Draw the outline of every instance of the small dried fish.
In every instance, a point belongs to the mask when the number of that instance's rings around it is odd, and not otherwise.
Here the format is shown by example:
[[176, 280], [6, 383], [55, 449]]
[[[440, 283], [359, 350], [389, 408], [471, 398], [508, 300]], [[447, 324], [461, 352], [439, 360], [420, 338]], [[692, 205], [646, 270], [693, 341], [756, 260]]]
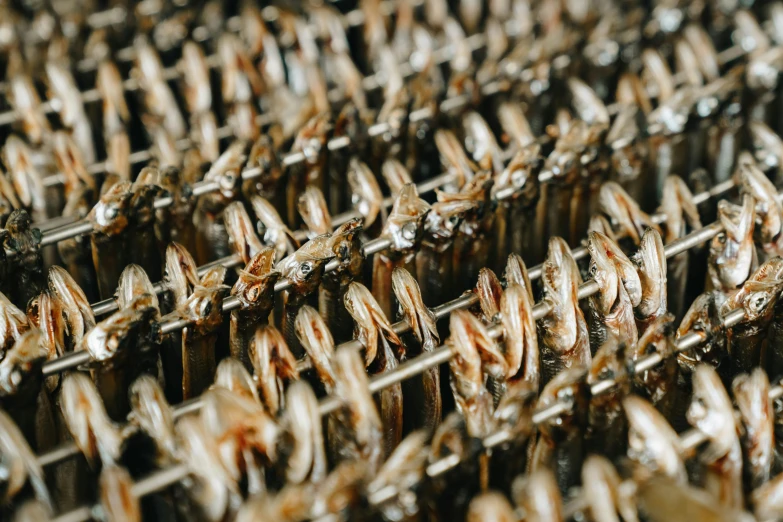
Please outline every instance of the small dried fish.
[[725, 509], [742, 510], [744, 503], [742, 480], [742, 451], [736, 427], [734, 413], [730, 399], [715, 369], [708, 365], [698, 365], [692, 374], [693, 390], [693, 398], [687, 413], [688, 421], [708, 437], [709, 444], [701, 453], [701, 459], [706, 465], [705, 487]]
[[240, 304], [239, 308], [231, 312], [230, 322], [229, 345], [231, 356], [241, 361], [250, 369], [250, 360], [248, 355], [249, 345], [257, 327], [266, 322], [274, 306], [275, 298], [274, 286], [281, 274], [273, 269], [274, 250], [263, 246], [248, 262], [244, 269], [240, 270], [237, 280], [231, 290], [231, 295], [236, 296]]
[[743, 374], [736, 377], [732, 383], [732, 390], [739, 412], [742, 430], [743, 466], [746, 483], [750, 489], [756, 489], [770, 480], [774, 462], [774, 449], [775, 445], [774, 430], [774, 415], [772, 402], [769, 397], [770, 383], [765, 371], [760, 368], [756, 368], [749, 374]]
[[560, 238], [552, 238], [549, 243], [548, 257], [544, 264], [542, 278], [544, 285], [544, 301], [551, 305], [551, 312], [538, 323], [542, 344], [542, 383], [545, 384], [562, 369], [577, 366], [589, 367], [591, 363], [591, 356], [588, 327], [578, 301], [578, 285], [582, 282], [578, 268], [565, 241]]
[[[345, 307], [355, 322], [355, 338], [360, 341], [365, 348], [365, 363], [371, 374], [382, 374], [395, 370], [399, 364], [397, 359], [405, 357], [405, 347], [402, 341], [394, 331], [391, 324], [368, 289], [360, 283], [352, 282], [345, 295]], [[390, 455], [402, 438], [403, 406], [402, 384], [396, 384], [386, 388], [381, 392], [378, 407], [384, 427], [384, 447], [385, 455]]]
[[723, 232], [714, 238], [711, 243], [708, 268], [709, 278], [713, 288], [723, 291], [735, 290], [749, 277], [758, 264], [756, 251], [753, 240], [756, 213], [754, 199], [748, 195], [743, 195], [741, 208], [722, 199], [718, 204], [718, 217], [723, 227]]
[[283, 402], [284, 394], [283, 381], [297, 380], [299, 376], [296, 366], [296, 360], [290, 351], [282, 335], [274, 326], [268, 325], [259, 326], [250, 342], [248, 354], [254, 371], [253, 377], [259, 391], [261, 401], [266, 407], [271, 416], [276, 417], [285, 406]]
[[[395, 295], [400, 305], [401, 314], [410, 326], [417, 343], [406, 343], [409, 355], [414, 357], [431, 352], [439, 345], [440, 339], [437, 328], [435, 315], [424, 304], [417, 282], [409, 272], [402, 268], [396, 268], [392, 275], [392, 284]], [[403, 387], [404, 411], [409, 413], [406, 417], [417, 417], [412, 422], [413, 427], [425, 429], [427, 433], [433, 433], [441, 420], [442, 412], [442, 403], [440, 381], [440, 369], [436, 367], [421, 373], [421, 379], [408, 380]]]

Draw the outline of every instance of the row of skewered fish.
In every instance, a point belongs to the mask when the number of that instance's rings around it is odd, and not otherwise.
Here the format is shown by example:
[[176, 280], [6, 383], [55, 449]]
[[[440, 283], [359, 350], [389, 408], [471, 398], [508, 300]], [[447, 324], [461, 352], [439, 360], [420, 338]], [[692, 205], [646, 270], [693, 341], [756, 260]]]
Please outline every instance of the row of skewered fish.
[[7, 105], [0, 186], [3, 257], [0, 261], [0, 477], [1, 518], [77, 520], [567, 520], [783, 520], [783, 417], [779, 417], [783, 363], [783, 209], [778, 192], [783, 153], [779, 75], [783, 62], [783, 3], [740, 8], [690, 2], [643, 7], [616, 2], [462, 2], [365, 1], [347, 15], [325, 5], [296, 9], [243, 4], [228, 18], [219, 3], [163, 5], [149, 1], [93, 12], [67, 4], [2, 6], [0, 49]]

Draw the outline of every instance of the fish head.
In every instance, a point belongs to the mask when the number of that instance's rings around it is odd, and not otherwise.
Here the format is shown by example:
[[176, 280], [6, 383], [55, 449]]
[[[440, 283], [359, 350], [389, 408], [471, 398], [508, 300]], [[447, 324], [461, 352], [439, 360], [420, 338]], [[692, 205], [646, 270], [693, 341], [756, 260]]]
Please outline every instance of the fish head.
[[533, 316], [533, 301], [527, 290], [517, 285], [509, 285], [501, 296], [499, 306], [501, 323], [504, 327], [505, 347], [504, 355], [507, 366], [506, 379], [521, 379], [529, 382], [532, 387], [538, 388], [539, 374], [539, 354], [538, 339], [535, 320]]
[[457, 380], [464, 385], [456, 387], [467, 395], [475, 395], [477, 389], [483, 387], [484, 373], [498, 380], [505, 380], [508, 370], [506, 361], [504, 356], [484, 324], [472, 314], [464, 310], [459, 310], [452, 313], [450, 320], [450, 329], [451, 335], [448, 341], [455, 350], [457, 354], [456, 364], [451, 366]]
[[[220, 387], [251, 401], [258, 403], [259, 397], [257, 388], [253, 378], [243, 364], [238, 360], [232, 357], [228, 357], [220, 362], [217, 367], [213, 387]], [[272, 354], [266, 351], [266, 356], [268, 357]], [[251, 360], [255, 357], [251, 353]]]
[[415, 247], [421, 239], [424, 229], [423, 224], [431, 208], [429, 204], [419, 197], [414, 184], [406, 184], [400, 191], [384, 226], [382, 236], [391, 240], [393, 249], [397, 251], [406, 251]]
[[23, 333], [30, 328], [30, 323], [26, 314], [18, 308], [0, 292], [0, 341], [2, 350], [10, 349]]
[[749, 152], [742, 152], [738, 160], [737, 175], [742, 193], [751, 195], [755, 201], [756, 220], [758, 227], [756, 231], [763, 245], [767, 245], [774, 242], [778, 237], [783, 229], [783, 208], [777, 199], [777, 190], [772, 182], [768, 179], [766, 175], [756, 164]]
[[629, 426], [629, 443], [628, 456], [635, 462], [646, 468], [648, 474], [661, 474], [672, 478], [682, 483], [687, 482], [687, 476], [683, 459], [683, 451], [677, 434], [663, 415], [649, 402], [637, 396], [632, 395], [623, 399], [623, 406]]
[[588, 384], [592, 385], [598, 382], [606, 380], [610, 380], [616, 383], [622, 388], [627, 388], [629, 373], [629, 347], [623, 342], [619, 341], [616, 337], [609, 335], [608, 339], [601, 345], [593, 356], [591, 366], [588, 372], [587, 379]]
[[761, 121], [752, 121], [748, 123], [748, 128], [756, 159], [765, 169], [771, 169], [779, 167], [783, 162], [783, 141], [771, 128]]
[[116, 235], [120, 234], [125, 230], [129, 223], [130, 213], [130, 202], [132, 195], [130, 182], [120, 182], [115, 184], [106, 192], [101, 197], [90, 213], [89, 217], [93, 224], [93, 232], [109, 235]]
[[719, 286], [727, 291], [737, 288], [749, 277], [755, 256], [753, 238], [756, 212], [754, 199], [750, 195], [744, 194], [742, 206], [736, 206], [723, 199], [718, 204], [718, 217], [725, 230], [713, 239], [710, 245], [711, 257], [711, 266], [715, 271]]
[[27, 208], [40, 208], [45, 205], [43, 187], [40, 176], [33, 162], [31, 149], [17, 136], [12, 135], [7, 140], [3, 150], [3, 160], [9, 171], [15, 194], [18, 198], [21, 205]]
[[610, 253], [606, 248], [606, 244], [611, 240], [599, 232], [590, 232], [589, 237], [588, 248], [591, 258], [589, 268], [590, 273], [599, 286], [599, 293], [595, 302], [599, 303], [599, 312], [604, 315], [610, 313], [618, 298], [621, 283], [619, 275]]
[[62, 267], [56, 265], [49, 268], [48, 285], [49, 289], [60, 305], [67, 320], [69, 333], [74, 343], [78, 343], [82, 339], [83, 335], [95, 325], [96, 320], [89, 302], [84, 292], [68, 272]]
[[469, 504], [466, 516], [466, 522], [512, 522], [518, 519], [513, 507], [505, 496], [500, 493], [492, 491], [488, 491], [480, 494], [473, 498]]
[[311, 164], [316, 164], [322, 154], [326, 149], [326, 145], [331, 127], [328, 114], [322, 113], [313, 117], [301, 128], [294, 141], [293, 150], [302, 152], [307, 162]]
[[369, 389], [369, 379], [365, 370], [364, 362], [357, 350], [347, 347], [343, 347], [336, 350], [334, 354], [335, 390], [337, 396], [348, 405], [350, 412], [351, 433], [359, 445], [367, 449], [369, 453], [373, 454], [381, 450], [382, 424], [375, 402]]
[[100, 501], [102, 511], [108, 520], [124, 520], [130, 522], [141, 522], [142, 516], [140, 499], [133, 490], [134, 480], [125, 468], [117, 466], [105, 466], [101, 472], [99, 481]]
[[655, 229], [647, 229], [642, 237], [640, 248], [633, 260], [637, 267], [640, 286], [640, 297], [637, 307], [638, 314], [645, 318], [666, 312], [667, 306], [667, 267], [666, 254], [661, 236]]
[[618, 512], [624, 520], [637, 520], [637, 505], [632, 495], [623, 490], [622, 482], [618, 472], [610, 460], [600, 455], [590, 455], [583, 464], [581, 473], [583, 486], [590, 506], [590, 510], [595, 520], [604, 522], [617, 519]]
[[485, 119], [478, 112], [470, 111], [463, 118], [463, 127], [465, 135], [465, 144], [467, 149], [472, 155], [474, 160], [482, 170], [494, 172], [492, 174], [498, 174], [503, 171], [503, 166], [501, 150], [493, 133]]
[[555, 327], [558, 331], [553, 333], [571, 345], [576, 342], [576, 310], [578, 306], [578, 286], [581, 282], [581, 276], [577, 265], [565, 240], [558, 237], [552, 237], [549, 241], [547, 257], [543, 264], [542, 277], [546, 297], [554, 307], [555, 313], [561, 320], [556, 322], [560, 325]]
[[347, 174], [347, 178], [351, 193], [351, 197], [352, 203], [356, 209], [364, 218], [367, 227], [370, 227], [375, 221], [382, 208], [383, 202], [383, 195], [374, 174], [367, 165], [356, 158], [351, 158]]
[[205, 286], [199, 285], [194, 288], [192, 293], [187, 299], [182, 308], [177, 309], [184, 317], [193, 322], [193, 327], [195, 331], [205, 334], [215, 331], [220, 325], [223, 319], [222, 312], [223, 296], [229, 288], [223, 285], [213, 286]]
[[32, 329], [23, 334], [0, 362], [0, 395], [10, 397], [18, 393], [21, 387], [32, 378], [40, 377], [43, 363], [48, 359], [49, 351], [45, 343], [45, 339], [38, 329]]
[[511, 486], [512, 496], [515, 505], [520, 506], [531, 520], [553, 522], [563, 519], [563, 501], [554, 473], [549, 469], [543, 467], [527, 475], [523, 475], [514, 480]]
[[480, 269], [477, 283], [475, 291], [479, 298], [479, 303], [485, 322], [493, 322], [500, 312], [500, 301], [504, 291], [500, 281], [492, 270], [487, 267]]
[[686, 232], [686, 226], [695, 231], [702, 227], [700, 216], [694, 197], [686, 183], [679, 176], [669, 175], [664, 183], [663, 192], [659, 212], [666, 216], [663, 228], [665, 242], [669, 243], [684, 236]]
[[91, 379], [85, 373], [70, 373], [63, 378], [60, 399], [60, 403], [67, 427], [79, 449], [92, 466], [98, 458], [104, 466], [118, 461], [122, 450], [123, 438], [121, 432], [113, 422], [109, 419], [98, 391]]
[[504, 273], [504, 280], [507, 287], [515, 286], [519, 286], [527, 292], [532, 300], [533, 298], [533, 292], [531, 283], [527, 268], [525, 263], [521, 256], [515, 253], [511, 253], [508, 257]]
[[382, 165], [381, 172], [385, 182], [389, 187], [393, 196], [396, 196], [402, 189], [405, 185], [413, 182], [412, 178], [407, 168], [398, 160], [394, 158], [387, 158]]
[[275, 417], [283, 406], [279, 383], [283, 381], [298, 380], [297, 360], [289, 348], [281, 333], [274, 326], [264, 325], [257, 329], [249, 347], [249, 355], [254, 371], [254, 378], [261, 393], [261, 400], [271, 414]]
[[438, 129], [435, 133], [434, 140], [440, 156], [441, 163], [446, 171], [453, 172], [457, 177], [457, 186], [461, 187], [473, 177], [478, 167], [471, 162], [467, 156], [459, 140], [453, 132], [449, 130]]
[[592, 88], [582, 81], [574, 77], [568, 79], [568, 85], [571, 95], [573, 105], [580, 119], [584, 121], [589, 125], [608, 129], [610, 120], [609, 113], [605, 105]]
[[406, 319], [418, 341], [427, 349], [434, 348], [439, 342], [440, 337], [438, 333], [435, 316], [426, 306], [423, 301], [418, 283], [408, 271], [401, 267], [396, 267], [392, 274], [392, 288], [399, 303], [402, 314]]
[[331, 247], [331, 235], [320, 235], [310, 240], [295, 252], [282, 260], [277, 264], [276, 268], [291, 284], [291, 288], [295, 293], [306, 295], [314, 291], [320, 283], [326, 263], [334, 257]]
[[249, 450], [261, 459], [260, 465], [267, 464], [275, 461], [277, 456], [277, 443], [281, 434], [281, 430], [277, 423], [267, 414], [261, 404], [222, 387], [214, 387], [203, 394], [203, 404], [200, 416], [206, 431], [217, 440], [219, 457], [228, 471], [237, 478], [241, 477], [246, 451]]
[[339, 261], [339, 271], [344, 271], [352, 275], [358, 275], [364, 263], [365, 258], [359, 236], [363, 230], [364, 226], [363, 220], [359, 218], [354, 218], [337, 228], [331, 235], [332, 249], [335, 259]]
[[673, 354], [674, 348], [673, 338], [676, 327], [673, 314], [665, 313], [656, 317], [646, 328], [635, 345], [630, 347], [631, 351], [630, 357], [634, 362], [647, 355], [654, 353], [660, 353], [665, 359]]
[[141, 296], [146, 295], [151, 298], [151, 305], [155, 310], [155, 315], [159, 315], [159, 304], [156, 290], [145, 271], [141, 266], [134, 264], [130, 264], [121, 273], [115, 297], [118, 303], [119, 308], [124, 308], [131, 305], [134, 300]]
[[497, 196], [509, 189], [513, 189], [512, 198], [524, 205], [531, 205], [537, 200], [540, 193], [540, 188], [536, 172], [540, 162], [538, 146], [519, 150], [504, 169], [494, 177], [493, 193]]
[[274, 286], [280, 278], [280, 272], [274, 269], [275, 250], [263, 246], [262, 249], [251, 258], [243, 270], [239, 272], [238, 278], [231, 290], [231, 294], [238, 298], [243, 307], [254, 307], [258, 306], [271, 308], [274, 301]]
[[693, 390], [691, 402], [686, 413], [688, 422], [707, 436], [710, 443], [704, 455], [706, 462], [712, 462], [727, 455], [733, 448], [739, 444], [735, 421], [735, 415], [731, 400], [715, 369], [711, 366], [702, 363], [696, 367], [692, 375]]
[[770, 385], [766, 372], [760, 368], [756, 368], [749, 374], [738, 375], [732, 382], [732, 390], [735, 402], [738, 408], [744, 429], [746, 445], [750, 454], [758, 458], [757, 462], [768, 469], [771, 464], [774, 445], [774, 422], [775, 416], [772, 403], [769, 397]]
[[557, 429], [569, 433], [580, 433], [585, 426], [587, 409], [589, 398], [589, 387], [586, 381], [589, 369], [578, 366], [573, 366], [562, 371], [546, 384], [540, 394], [537, 405], [537, 410], [560, 405], [561, 411], [539, 427], [550, 438]]
[[240, 256], [244, 263], [248, 263], [252, 257], [264, 248], [259, 238], [256, 234], [255, 227], [242, 202], [237, 201], [228, 205], [224, 212], [224, 219], [226, 226], [226, 230], [229, 236], [229, 242], [234, 252]]
[[275, 143], [274, 138], [267, 134], [262, 134], [254, 143], [249, 154], [248, 164], [251, 168], [255, 167], [261, 169], [261, 173], [256, 182], [266, 189], [270, 190], [275, 187], [278, 181], [283, 177], [284, 171], [281, 167], [278, 157], [279, 144]]
[[153, 167], [145, 167], [139, 174], [139, 176], [132, 186], [132, 195], [129, 202], [128, 212], [137, 227], [146, 226], [153, 224], [155, 220], [155, 209], [154, 204], [156, 199], [164, 193], [163, 189], [155, 183], [140, 183], [141, 175], [154, 175], [154, 179], [157, 180], [157, 169]]
[[287, 458], [286, 467], [286, 476], [288, 483], [299, 484], [310, 478], [313, 483], [318, 483], [325, 478], [326, 471], [323, 444], [323, 434], [321, 417], [318, 411], [318, 401], [312, 389], [306, 382], [298, 381], [291, 384], [287, 389], [285, 401], [287, 406], [283, 413], [283, 419], [282, 423], [286, 432], [290, 435], [291, 445]]
[[173, 241], [167, 247], [165, 257], [165, 265], [164, 282], [166, 286], [174, 295], [176, 305], [181, 306], [186, 300], [194, 287], [200, 283], [196, 263], [189, 251], [182, 245]]
[[335, 349], [335, 344], [331, 333], [318, 311], [309, 306], [305, 305], [300, 310], [295, 320], [294, 327], [297, 336], [311, 360], [321, 381], [329, 390], [335, 386], [335, 376], [332, 361]]
[[399, 348], [401, 354], [404, 354], [404, 345], [392, 328], [391, 324], [375, 298], [366, 286], [357, 282], [351, 282], [344, 297], [344, 306], [355, 322], [355, 330], [357, 337], [366, 348], [366, 362], [368, 366], [375, 360], [378, 352], [378, 342], [382, 337]]
[[725, 295], [721, 292], [713, 292], [699, 295], [693, 302], [680, 323], [676, 335], [678, 339], [690, 333], [697, 333], [705, 336], [705, 341], [689, 351], [679, 353], [677, 357], [681, 368], [689, 372], [693, 371], [698, 363], [705, 362], [716, 365], [720, 364], [726, 355], [726, 347], [725, 334], [721, 329], [721, 320], [720, 311], [726, 299]]
[[620, 231], [629, 237], [638, 245], [645, 229], [650, 228], [659, 230], [657, 225], [651, 219], [625, 191], [620, 185], [614, 182], [606, 182], [601, 187], [599, 193], [599, 205], [604, 213], [613, 221], [619, 224]]
[[[292, 252], [299, 248], [298, 242], [294, 239], [292, 233], [285, 224], [277, 211], [269, 201], [259, 196], [253, 196], [251, 199], [251, 204], [256, 217], [258, 218], [257, 229], [259, 235], [263, 240], [264, 244], [275, 248], [277, 259], [283, 259], [289, 251]], [[302, 200], [300, 197], [300, 204]]]
[[243, 140], [236, 140], [228, 147], [212, 165], [204, 177], [204, 180], [216, 183], [218, 188], [217, 192], [212, 193], [214, 198], [221, 198], [226, 203], [234, 200], [241, 194], [242, 176], [242, 170], [245, 164], [247, 158], [246, 154], [247, 142]]
[[460, 225], [469, 213], [477, 211], [480, 207], [480, 203], [476, 201], [459, 199], [448, 201], [440, 201], [433, 204], [430, 211], [427, 215], [424, 227], [428, 235], [438, 239], [447, 240], [453, 238], [459, 230]]
[[173, 457], [176, 453], [176, 436], [174, 422], [173, 410], [168, 402], [160, 385], [154, 377], [147, 375], [143, 375], [134, 381], [129, 390], [129, 399], [131, 408], [130, 421], [139, 426], [152, 440], [156, 444], [159, 454], [159, 459], [165, 461]]
[[331, 217], [323, 194], [319, 188], [309, 185], [301, 195], [298, 200], [298, 210], [309, 230], [309, 234], [312, 236], [331, 233], [332, 229]]

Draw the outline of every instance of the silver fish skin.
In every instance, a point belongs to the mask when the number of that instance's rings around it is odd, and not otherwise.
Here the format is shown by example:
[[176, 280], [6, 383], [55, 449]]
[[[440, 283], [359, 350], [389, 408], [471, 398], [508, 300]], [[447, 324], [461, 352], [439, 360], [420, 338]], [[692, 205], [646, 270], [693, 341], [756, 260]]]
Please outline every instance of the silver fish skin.
[[705, 489], [714, 495], [719, 504], [727, 509], [740, 510], [744, 508], [744, 498], [742, 480], [742, 451], [735, 421], [735, 414], [728, 394], [714, 368], [708, 365], [704, 364], [697, 366], [692, 376], [693, 388], [693, 398], [687, 413], [688, 422], [708, 436], [709, 444], [701, 453], [701, 458], [707, 467], [705, 482]]
[[528, 475], [520, 475], [512, 484], [512, 495], [515, 505], [520, 506], [531, 520], [537, 522], [561, 522], [565, 521], [563, 501], [555, 476], [551, 470], [541, 469], [532, 472]]
[[589, 389], [586, 382], [587, 368], [576, 365], [563, 370], [544, 386], [537, 403], [537, 409], [543, 409], [560, 402], [560, 397], [568, 396], [568, 408], [561, 414], [548, 420], [539, 426], [539, 435], [533, 451], [531, 470], [548, 470], [554, 473], [558, 486], [562, 489], [570, 487], [577, 483], [579, 472], [586, 450], [584, 441], [587, 424]]
[[513, 508], [507, 498], [498, 492], [488, 491], [478, 495], [471, 500], [466, 517], [466, 521], [471, 522], [478, 522], [482, 521], [491, 522], [513, 522], [518, 519]]
[[286, 393], [286, 401], [289, 406], [283, 413], [283, 427], [291, 434], [293, 448], [287, 462], [286, 477], [289, 483], [298, 484], [308, 481], [317, 485], [327, 477], [327, 465], [321, 417], [318, 411], [318, 402], [312, 389], [303, 381], [291, 383]]
[[634, 492], [624, 487], [619, 475], [613, 464], [605, 457], [598, 455], [591, 455], [585, 460], [582, 470], [582, 482], [583, 494], [587, 499], [592, 517], [598, 522], [635, 522], [639, 520]]
[[368, 387], [368, 379], [361, 356], [354, 350], [343, 348], [336, 351], [334, 357], [334, 366], [336, 381], [335, 392], [345, 405], [336, 415], [337, 426], [331, 435], [329, 443], [333, 454], [340, 460], [362, 460], [369, 470], [378, 470], [383, 458], [384, 427]]
[[732, 392], [739, 411], [740, 423], [742, 434], [741, 440], [743, 448], [744, 462], [743, 470], [746, 483], [752, 490], [760, 487], [770, 479], [775, 458], [774, 453], [775, 442], [774, 429], [774, 414], [772, 402], [769, 397], [770, 385], [766, 372], [760, 368], [756, 368], [749, 374], [742, 374], [736, 377], [732, 383]]
[[590, 348], [588, 327], [578, 301], [578, 286], [581, 282], [579, 271], [567, 245], [562, 238], [551, 238], [549, 244], [549, 252], [543, 268], [544, 299], [551, 307], [551, 312], [537, 323], [543, 349], [541, 354], [544, 384], [562, 369], [579, 366], [589, 367], [592, 358]]
[[266, 407], [271, 416], [276, 416], [286, 407], [290, 406], [283, 402], [284, 396], [284, 382], [298, 380], [299, 374], [296, 365], [296, 359], [289, 349], [282, 335], [273, 325], [262, 325], [256, 331], [249, 348], [249, 355], [254, 372], [253, 377], [259, 390], [261, 401]]
[[[412, 350], [420, 349], [419, 355], [433, 351], [440, 344], [440, 336], [437, 329], [436, 318], [432, 312], [424, 303], [417, 282], [409, 272], [402, 268], [396, 268], [392, 275], [392, 285], [397, 300], [400, 304], [401, 314], [407, 321], [418, 344]], [[440, 370], [434, 368], [422, 373], [420, 381], [412, 384], [414, 401], [412, 406], [405, 407], [404, 411], [421, 413], [414, 425], [421, 427], [428, 432], [433, 432], [442, 419], [442, 401], [440, 385]], [[411, 356], [415, 357], [417, 353], [411, 351], [412, 346], [408, 346], [408, 350]], [[410, 391], [402, 394], [404, 398], [412, 396]]]
[[[371, 374], [381, 374], [392, 371], [399, 365], [399, 358], [405, 357], [405, 347], [402, 341], [392, 328], [391, 324], [368, 289], [360, 283], [352, 282], [345, 295], [345, 307], [355, 322], [355, 338], [360, 341], [365, 348], [365, 364]], [[399, 383], [385, 389], [380, 393], [379, 408], [385, 431], [384, 436], [385, 455], [389, 455], [402, 439], [403, 404], [402, 387]]]
[[637, 465], [633, 474], [643, 480], [653, 475], [662, 475], [682, 484], [687, 483], [687, 475], [683, 458], [683, 449], [677, 434], [663, 415], [649, 402], [637, 396], [631, 395], [623, 400], [623, 408], [626, 414], [629, 426], [628, 439], [628, 457]]
[[755, 225], [756, 211], [754, 198], [744, 194], [740, 208], [724, 200], [718, 203], [718, 217], [725, 230], [711, 241], [708, 269], [709, 277], [713, 288], [723, 291], [730, 291], [739, 287], [751, 274], [758, 263], [753, 237]]

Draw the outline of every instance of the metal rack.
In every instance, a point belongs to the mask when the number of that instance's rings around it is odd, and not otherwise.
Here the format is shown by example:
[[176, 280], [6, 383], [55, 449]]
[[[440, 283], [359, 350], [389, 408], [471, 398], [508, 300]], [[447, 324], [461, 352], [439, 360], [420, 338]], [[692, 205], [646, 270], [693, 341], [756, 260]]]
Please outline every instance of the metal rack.
[[[375, 393], [418, 375], [427, 370], [448, 362], [454, 355], [454, 349], [447, 343], [433, 350], [401, 364], [395, 370], [373, 377], [369, 382], [369, 392]], [[133, 493], [143, 496], [163, 489], [185, 478], [189, 472], [187, 466], [179, 464], [152, 474], [136, 483], [133, 488]], [[714, 222], [665, 246], [665, 254], [667, 259], [693, 248], [717, 236], [724, 229], [719, 222]], [[474, 294], [468, 294], [432, 310], [438, 320], [457, 309], [467, 308], [478, 303], [478, 297]], [[537, 425], [566, 412], [569, 406], [561, 402], [535, 412], [532, 417], [532, 422]], [[427, 476], [438, 476], [457, 466], [460, 461], [459, 455], [452, 455], [427, 466]], [[677, 339], [674, 354], [696, 347], [707, 339], [704, 334], [691, 332]], [[650, 370], [663, 361], [663, 357], [656, 353], [642, 358], [628, 370], [632, 374]], [[93, 508], [83, 507], [56, 518], [57, 522], [72, 522], [89, 520]], [[342, 404], [339, 398], [333, 395], [319, 400], [319, 413], [324, 416], [339, 409]], [[484, 447], [489, 449], [510, 441], [511, 434], [502, 430], [484, 438]], [[743, 309], [735, 309], [722, 318], [723, 326], [730, 327], [739, 324], [746, 317]], [[611, 379], [605, 379], [591, 385], [591, 395], [596, 396], [608, 392], [617, 383]], [[578, 294], [580, 301], [600, 291], [598, 285], [593, 279], [580, 285]], [[552, 310], [544, 300], [533, 306], [532, 315], [537, 322]], [[690, 445], [697, 446], [703, 439], [703, 434], [692, 429], [683, 438]], [[503, 326], [495, 324], [488, 328], [489, 335], [494, 339], [504, 336]], [[341, 344], [338, 349], [363, 349], [362, 343], [356, 340]], [[394, 331], [399, 334], [409, 330], [406, 320], [394, 324]], [[531, 278], [540, 277], [540, 266], [528, 272]], [[187, 411], [194, 411], [200, 405], [195, 401], [186, 405]], [[783, 387], [777, 385], [774, 389], [775, 397], [783, 395]], [[387, 492], [379, 501], [394, 497], [395, 492]], [[783, 200], [783, 193], [778, 193], [778, 199]], [[177, 409], [181, 416], [184, 411]]]

